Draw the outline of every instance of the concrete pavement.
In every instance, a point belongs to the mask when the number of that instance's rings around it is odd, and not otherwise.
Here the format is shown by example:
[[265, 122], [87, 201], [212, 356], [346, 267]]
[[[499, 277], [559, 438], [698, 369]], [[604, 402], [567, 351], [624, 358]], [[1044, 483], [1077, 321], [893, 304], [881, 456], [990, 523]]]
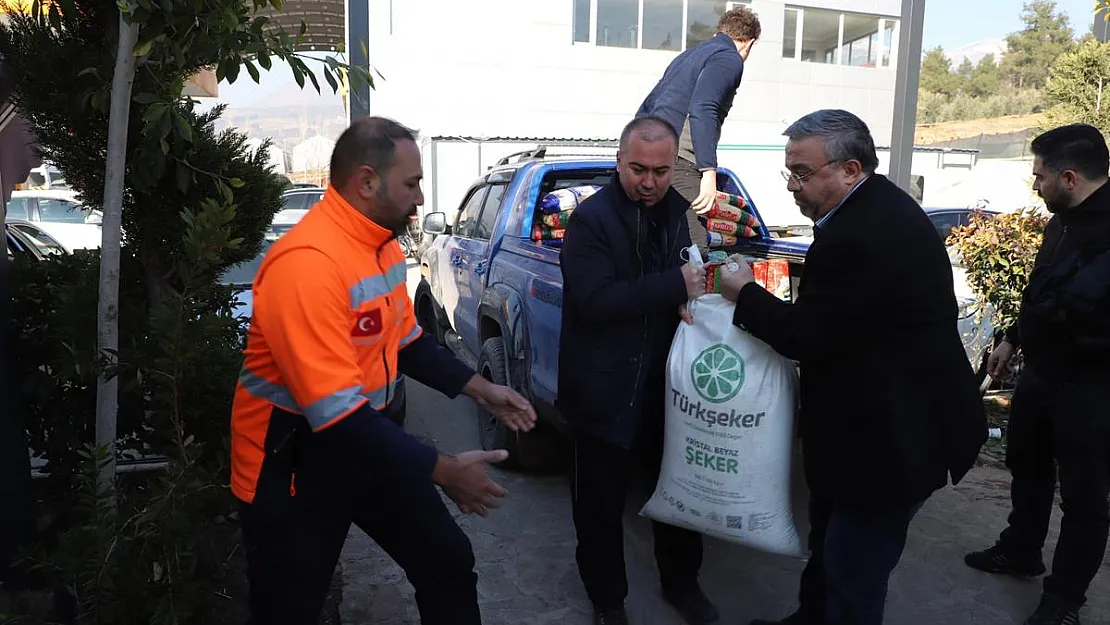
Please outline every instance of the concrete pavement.
[[[1004, 525], [1008, 507], [1008, 473], [994, 469], [978, 467], [962, 485], [936, 493], [914, 521], [903, 560], [892, 576], [886, 623], [904, 625], [1018, 625], [1037, 604], [1040, 580], [1022, 581], [980, 574], [962, 564], [964, 552], [990, 545]], [[480, 600], [486, 625], [588, 625], [591, 610], [579, 580], [574, 562], [575, 543], [566, 477], [539, 477], [496, 471], [496, 479], [511, 491], [506, 505], [486, 519], [459, 515], [459, 523], [472, 539], [478, 563]], [[804, 561], [768, 555], [707, 538], [702, 581], [707, 593], [720, 605], [724, 624], [746, 624], [751, 618], [783, 617], [794, 608], [798, 577]], [[410, 587], [402, 571], [367, 537], [354, 528], [345, 547], [341, 564], [344, 584], [340, 619], [346, 625], [416, 625], [419, 621]], [[629, 611], [635, 625], [678, 625], [681, 619], [659, 598], [652, 554], [650, 523], [636, 514], [649, 493], [645, 490], [630, 497], [626, 520], [626, 552], [630, 584]], [[450, 400], [409, 380], [409, 432], [434, 439], [442, 449], [460, 451], [479, 447], [473, 402], [466, 398]], [[1110, 566], [1105, 562], [1101, 573], [1092, 586], [1089, 603], [1081, 614], [1084, 623], [1110, 623]], [[1047, 555], [1054, 546], [1061, 513], [1055, 511]]]
[[[902, 625], [1019, 625], [1038, 603], [1040, 580], [1024, 581], [982, 574], [963, 565], [964, 552], [991, 545], [1004, 525], [1009, 509], [1009, 473], [995, 469], [977, 468], [959, 486], [936, 493], [914, 520], [903, 559], [891, 578], [886, 623]], [[487, 518], [457, 515], [460, 525], [471, 538], [477, 558], [480, 600], [486, 625], [588, 625], [591, 621], [590, 606], [581, 585], [574, 560], [575, 543], [567, 481], [564, 476], [531, 476], [494, 470], [497, 480], [511, 492], [505, 506]], [[746, 625], [752, 618], [781, 618], [794, 610], [798, 580], [804, 561], [765, 554], [707, 537], [701, 583], [722, 610], [722, 625]], [[342, 555], [343, 601], [339, 612], [344, 625], [417, 625], [419, 621], [411, 588], [402, 572], [376, 545], [357, 529], [352, 530]], [[633, 625], [679, 625], [682, 621], [660, 598], [652, 551], [650, 522], [636, 514], [650, 494], [645, 486], [630, 496], [626, 517], [626, 554], [630, 591], [628, 606]], [[462, 451], [479, 447], [474, 403], [464, 397], [451, 401], [409, 379], [408, 431], [434, 440], [444, 450]], [[1093, 583], [1081, 617], [1086, 624], [1110, 624], [1110, 564], [1104, 559], [1103, 569]], [[1056, 508], [1045, 556], [1050, 560], [1059, 527], [1060, 511]], [[419, 280], [418, 269], [411, 267], [409, 284], [410, 296]], [[805, 519], [799, 519], [799, 531], [806, 533]]]

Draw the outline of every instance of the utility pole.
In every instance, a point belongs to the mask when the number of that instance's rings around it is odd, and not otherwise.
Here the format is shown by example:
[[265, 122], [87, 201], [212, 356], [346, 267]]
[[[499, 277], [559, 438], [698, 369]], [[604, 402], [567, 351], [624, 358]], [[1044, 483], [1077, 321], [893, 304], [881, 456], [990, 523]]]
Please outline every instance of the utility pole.
[[[362, 68], [368, 72], [369, 68], [368, 50], [369, 28], [369, 0], [346, 0], [346, 49], [348, 61], [351, 68]], [[348, 122], [370, 115], [370, 85], [361, 72], [352, 71], [347, 73], [349, 106], [347, 106]]]
[[921, 59], [925, 0], [902, 0], [901, 20], [899, 26], [895, 97], [888, 178], [901, 188], [909, 193], [915, 131]]

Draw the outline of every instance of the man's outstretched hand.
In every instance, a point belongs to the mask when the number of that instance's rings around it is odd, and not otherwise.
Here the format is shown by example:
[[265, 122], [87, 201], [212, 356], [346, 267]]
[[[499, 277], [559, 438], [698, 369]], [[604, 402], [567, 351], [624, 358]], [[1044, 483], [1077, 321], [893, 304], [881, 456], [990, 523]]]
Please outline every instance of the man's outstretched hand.
[[487, 516], [490, 509], [500, 507], [507, 493], [505, 489], [490, 479], [487, 473], [487, 465], [505, 460], [509, 456], [506, 450], [464, 452], [456, 456], [440, 455], [433, 471], [432, 478], [457, 505], [462, 512], [467, 514], [476, 513], [482, 516]]
[[525, 398], [514, 390], [505, 386], [493, 384], [480, 375], [475, 374], [463, 389], [464, 393], [474, 399], [477, 404], [494, 415], [510, 429], [516, 432], [526, 432], [532, 429], [537, 421], [537, 416], [533, 407]]
[[692, 210], [699, 214], [703, 214], [710, 210], [716, 202], [717, 185], [716, 170], [712, 169], [702, 172], [699, 194], [691, 204]]

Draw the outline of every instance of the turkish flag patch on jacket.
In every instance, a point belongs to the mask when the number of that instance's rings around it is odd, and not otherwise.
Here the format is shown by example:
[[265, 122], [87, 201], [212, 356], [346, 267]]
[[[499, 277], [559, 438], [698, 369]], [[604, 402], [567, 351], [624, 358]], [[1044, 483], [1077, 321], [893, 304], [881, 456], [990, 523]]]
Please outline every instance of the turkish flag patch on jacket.
[[366, 337], [378, 335], [382, 332], [382, 312], [380, 308], [359, 313], [354, 327], [352, 330], [352, 337]]

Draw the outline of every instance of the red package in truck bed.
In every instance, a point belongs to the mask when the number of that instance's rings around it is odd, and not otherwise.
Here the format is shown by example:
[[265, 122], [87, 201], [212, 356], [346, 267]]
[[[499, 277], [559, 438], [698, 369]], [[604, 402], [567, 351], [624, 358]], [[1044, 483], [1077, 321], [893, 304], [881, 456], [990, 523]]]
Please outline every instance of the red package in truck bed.
[[791, 286], [789, 268], [789, 262], [785, 259], [759, 260], [751, 264], [756, 282], [766, 290], [785, 301], [789, 301], [791, 294]]

